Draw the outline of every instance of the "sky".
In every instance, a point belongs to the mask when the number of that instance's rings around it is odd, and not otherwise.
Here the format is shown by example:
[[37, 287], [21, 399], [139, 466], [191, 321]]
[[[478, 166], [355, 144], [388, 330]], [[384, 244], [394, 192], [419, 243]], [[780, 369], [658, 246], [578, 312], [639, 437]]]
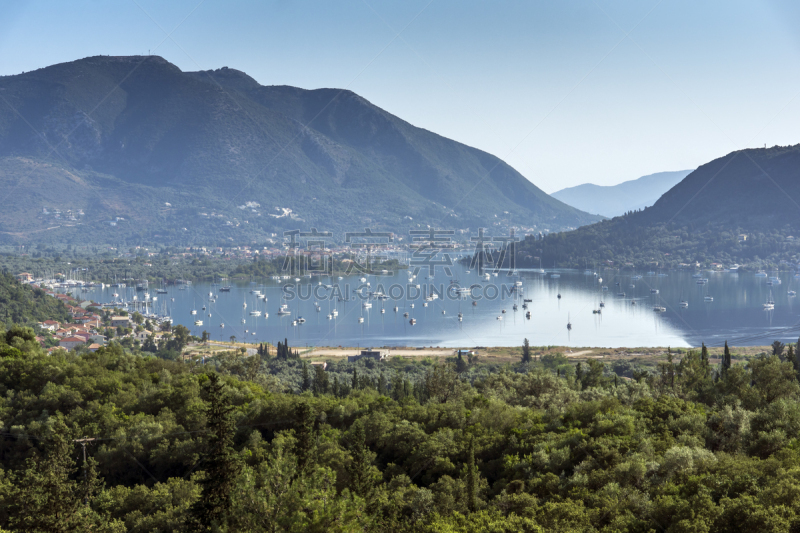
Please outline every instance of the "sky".
[[226, 66], [244, 71], [264, 85], [291, 85], [309, 89], [325, 87], [348, 88], [410, 123], [501, 157], [547, 193], [583, 183], [610, 185], [660, 171], [690, 169], [740, 148], [800, 144], [800, 1], [599, 0], [525, 1], [423, 0], [298, 1], [146, 0], [4, 0], [0, 5], [0, 75], [9, 75], [94, 55], [158, 54], [185, 71], [213, 69]]

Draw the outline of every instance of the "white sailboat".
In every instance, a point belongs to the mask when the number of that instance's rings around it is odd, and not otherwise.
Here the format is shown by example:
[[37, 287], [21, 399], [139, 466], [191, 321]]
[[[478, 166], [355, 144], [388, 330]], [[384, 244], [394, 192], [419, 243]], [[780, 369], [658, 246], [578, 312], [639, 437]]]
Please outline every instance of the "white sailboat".
[[772, 293], [771, 289], [770, 292], [769, 296], [767, 300], [763, 305], [764, 310], [774, 310], [775, 304], [772, 294]]

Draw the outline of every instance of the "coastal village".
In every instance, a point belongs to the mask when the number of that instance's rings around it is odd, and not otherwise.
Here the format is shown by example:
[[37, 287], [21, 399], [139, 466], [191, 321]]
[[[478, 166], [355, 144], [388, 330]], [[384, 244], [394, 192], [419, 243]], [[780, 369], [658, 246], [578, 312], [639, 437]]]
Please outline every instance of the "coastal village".
[[[57, 320], [45, 320], [37, 323], [41, 332], [35, 337], [40, 345], [50, 353], [56, 350], [72, 350], [83, 346], [93, 352], [105, 346], [112, 336], [118, 340], [129, 338], [135, 343], [142, 344], [149, 339], [157, 345], [165, 332], [157, 331], [158, 326], [138, 313], [129, 314], [127, 311], [118, 309], [101, 309], [102, 304], [88, 300], [79, 300], [71, 295], [57, 292], [43, 284], [38, 285], [48, 295], [62, 302], [69, 313], [70, 322], [61, 322]], [[37, 285], [31, 273], [24, 272], [16, 275], [17, 280], [24, 283]]]

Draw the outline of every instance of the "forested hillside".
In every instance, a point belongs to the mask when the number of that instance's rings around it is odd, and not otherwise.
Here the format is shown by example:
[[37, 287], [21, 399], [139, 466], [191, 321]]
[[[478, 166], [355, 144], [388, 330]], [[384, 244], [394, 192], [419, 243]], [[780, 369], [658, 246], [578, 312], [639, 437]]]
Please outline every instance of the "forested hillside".
[[20, 284], [13, 276], [7, 273], [0, 273], [0, 318], [9, 327], [13, 324], [29, 324], [46, 320], [57, 320], [65, 323], [69, 317], [68, 311], [64, 304], [55, 298], [46, 294], [44, 290], [33, 286]]
[[[800, 385], [793, 347], [742, 361], [733, 354], [713, 364], [703, 350], [667, 357], [654, 372], [633, 368], [618, 376], [596, 359], [578, 366], [553, 354], [516, 365], [492, 365], [471, 359], [344, 363], [312, 367], [285, 349], [247, 358], [234, 352], [203, 364], [165, 360], [113, 344], [96, 352], [44, 355], [23, 329], [0, 335], [0, 353], [15, 354], [0, 358], [0, 419], [3, 425], [0, 485], [0, 525], [13, 531], [372, 531], [468, 532], [625, 531], [790, 532], [800, 527], [796, 503], [800, 488]], [[87, 438], [88, 463], [83, 466], [80, 439]], [[3, 350], [6, 342], [20, 351]]]

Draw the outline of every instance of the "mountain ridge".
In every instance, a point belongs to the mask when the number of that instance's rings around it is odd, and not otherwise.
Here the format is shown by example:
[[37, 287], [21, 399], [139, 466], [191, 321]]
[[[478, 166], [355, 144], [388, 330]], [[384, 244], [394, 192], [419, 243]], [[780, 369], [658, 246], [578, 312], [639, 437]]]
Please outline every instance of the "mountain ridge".
[[800, 230], [800, 144], [738, 150], [701, 165], [663, 195], [650, 207], [579, 228], [574, 231], [551, 234], [542, 239], [529, 236], [518, 247], [518, 265], [536, 265], [539, 257], [548, 264], [554, 262], [562, 266], [582, 266], [588, 262], [618, 266], [634, 265], [638, 268], [677, 267], [698, 264], [709, 266], [714, 262], [725, 264], [753, 264], [760, 268], [796, 263], [800, 253], [800, 239], [794, 239]]
[[614, 185], [606, 186], [587, 183], [572, 187], [562, 189], [551, 194], [555, 198], [578, 209], [588, 212], [595, 212], [609, 218], [621, 215], [627, 212], [646, 208], [654, 204], [662, 195], [693, 171], [690, 170], [660, 172], [647, 175]]
[[[369, 227], [399, 231], [431, 225], [455, 228], [502, 225], [542, 230], [556, 230], [579, 226], [600, 219], [551, 198], [503, 161], [487, 153], [414, 126], [352, 92], [339, 89], [306, 90], [287, 86], [263, 86], [244, 72], [227, 68], [187, 73], [158, 56], [95, 56], [0, 79], [0, 93], [7, 104], [0, 109], [0, 172], [12, 175], [21, 158], [64, 170], [94, 184], [95, 190], [78, 190], [61, 198], [91, 211], [83, 200], [91, 194], [112, 197], [121, 202], [116, 186], [123, 183], [140, 188], [136, 237], [144, 240], [169, 231], [183, 232], [186, 241], [219, 240], [250, 240], [304, 225], [328, 226], [337, 231], [357, 230]], [[95, 227], [99, 220], [118, 217], [110, 208], [91, 213], [90, 233], [102, 229], [94, 238], [131, 237], [117, 226]], [[0, 217], [0, 231], [20, 237], [19, 217], [26, 213], [19, 209]], [[32, 206], [36, 195], [23, 187], [21, 205]], [[171, 203], [180, 202], [159, 220], [163, 207], [152, 202]], [[292, 209], [292, 217], [276, 218], [283, 208]]]

